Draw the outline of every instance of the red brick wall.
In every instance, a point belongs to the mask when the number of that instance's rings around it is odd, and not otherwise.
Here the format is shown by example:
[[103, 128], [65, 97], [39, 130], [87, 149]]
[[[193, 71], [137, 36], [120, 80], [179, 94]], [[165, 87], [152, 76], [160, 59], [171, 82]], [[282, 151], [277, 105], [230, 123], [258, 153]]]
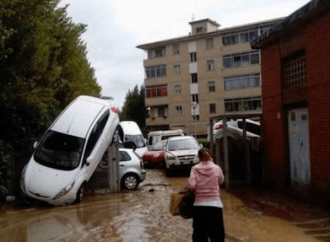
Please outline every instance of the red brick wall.
[[307, 102], [309, 114], [310, 153], [311, 171], [311, 190], [315, 198], [330, 202], [330, 91], [330, 12], [325, 16], [316, 18], [308, 23], [302, 33], [292, 32], [293, 36], [286, 35], [286, 40], [282, 39], [273, 45], [262, 50], [263, 104], [263, 113], [265, 144], [265, 161], [267, 182], [276, 186], [286, 186], [286, 178], [290, 176], [288, 165], [289, 162], [287, 144], [286, 113], [281, 101], [281, 68], [280, 57], [290, 53], [290, 44], [294, 53], [296, 46], [291, 44], [294, 39], [301, 49], [301, 44], [305, 45], [307, 69]]
[[286, 143], [284, 138], [283, 123], [283, 116], [281, 104], [281, 73], [280, 50], [279, 45], [274, 45], [262, 51], [262, 84], [263, 106], [263, 117], [265, 144], [264, 142], [265, 156], [266, 180], [267, 185], [279, 186], [283, 186], [285, 181], [285, 145]]
[[330, 28], [330, 12], [326, 16], [316, 19], [309, 24], [306, 29], [306, 51], [307, 65], [308, 87], [307, 91], [309, 112], [310, 140], [310, 156], [312, 179], [312, 189], [315, 195], [319, 191], [327, 193], [330, 198]]

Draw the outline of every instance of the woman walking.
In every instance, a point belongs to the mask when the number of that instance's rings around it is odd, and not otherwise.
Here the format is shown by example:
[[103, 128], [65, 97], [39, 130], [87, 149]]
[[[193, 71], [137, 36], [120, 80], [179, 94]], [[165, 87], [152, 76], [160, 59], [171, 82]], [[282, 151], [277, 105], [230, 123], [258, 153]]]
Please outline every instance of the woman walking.
[[193, 242], [207, 242], [209, 237], [212, 242], [225, 242], [225, 237], [223, 215], [223, 205], [220, 196], [220, 184], [223, 183], [224, 179], [223, 173], [220, 167], [214, 163], [209, 149], [205, 148], [201, 148], [198, 153], [200, 163], [192, 167], [191, 173], [186, 188], [194, 191], [195, 195], [195, 200], [193, 212]]

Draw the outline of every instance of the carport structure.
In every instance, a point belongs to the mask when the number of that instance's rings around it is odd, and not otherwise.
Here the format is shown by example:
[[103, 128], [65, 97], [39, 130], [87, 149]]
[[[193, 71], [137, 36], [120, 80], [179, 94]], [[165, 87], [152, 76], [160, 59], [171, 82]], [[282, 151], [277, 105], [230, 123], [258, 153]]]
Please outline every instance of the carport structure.
[[[250, 143], [252, 138], [247, 139], [247, 135], [246, 134], [247, 130], [246, 123], [246, 119], [259, 119], [260, 121], [261, 131], [260, 140], [258, 143], [258, 148], [260, 157], [261, 173], [259, 176], [264, 176], [263, 155], [263, 136], [262, 127], [263, 127], [261, 118], [262, 114], [261, 112], [253, 112], [255, 113], [243, 114], [225, 114], [223, 115], [210, 117], [209, 121], [210, 133], [210, 147], [213, 155], [215, 153], [215, 162], [223, 168], [224, 168], [225, 181], [226, 189], [229, 189], [231, 181], [230, 174], [230, 169], [233, 169], [234, 167], [231, 168], [229, 160], [228, 147], [227, 121], [233, 119], [233, 120], [242, 119], [243, 121], [243, 135], [242, 140], [235, 140], [236, 144], [240, 143], [243, 148], [244, 152], [243, 156], [245, 161], [246, 169], [246, 178], [240, 179], [239, 183], [246, 183], [251, 184], [252, 178], [252, 172], [251, 165], [254, 161], [250, 159], [251, 155], [251, 147]], [[219, 138], [214, 141], [213, 130], [213, 124], [218, 121], [222, 119], [223, 125], [223, 135], [222, 142]], [[221, 149], [224, 152], [221, 155]]]

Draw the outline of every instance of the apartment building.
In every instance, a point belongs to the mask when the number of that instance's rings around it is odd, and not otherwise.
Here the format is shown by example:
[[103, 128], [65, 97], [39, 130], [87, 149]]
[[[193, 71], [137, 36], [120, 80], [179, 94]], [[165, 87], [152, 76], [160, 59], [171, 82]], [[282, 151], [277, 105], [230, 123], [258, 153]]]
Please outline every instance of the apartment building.
[[145, 77], [144, 83], [146, 90], [145, 104], [148, 108], [149, 114], [146, 123], [149, 131], [173, 129], [181, 129], [187, 134], [194, 135], [200, 137], [206, 136], [209, 130], [209, 117], [227, 114], [261, 113], [262, 107], [261, 88], [262, 84], [260, 52], [251, 48], [250, 41], [268, 30], [282, 19], [276, 19], [228, 28], [221, 29], [218, 23], [209, 19], [204, 19], [190, 22], [191, 32], [186, 36], [139, 45], [137, 48], [144, 50], [148, 56], [144, 61]]

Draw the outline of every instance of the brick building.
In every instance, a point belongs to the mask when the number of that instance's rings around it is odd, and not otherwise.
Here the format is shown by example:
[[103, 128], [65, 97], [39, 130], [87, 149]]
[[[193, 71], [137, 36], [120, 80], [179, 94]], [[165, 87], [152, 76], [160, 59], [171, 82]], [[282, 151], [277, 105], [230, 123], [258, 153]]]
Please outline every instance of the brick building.
[[252, 48], [261, 49], [263, 86], [262, 88], [265, 160], [265, 169], [268, 185], [278, 188], [285, 188], [290, 187], [296, 194], [304, 196], [314, 202], [329, 207], [330, 195], [330, 134], [329, 130], [330, 116], [330, 0], [313, 0], [308, 3], [274, 26], [267, 32], [251, 42]]

